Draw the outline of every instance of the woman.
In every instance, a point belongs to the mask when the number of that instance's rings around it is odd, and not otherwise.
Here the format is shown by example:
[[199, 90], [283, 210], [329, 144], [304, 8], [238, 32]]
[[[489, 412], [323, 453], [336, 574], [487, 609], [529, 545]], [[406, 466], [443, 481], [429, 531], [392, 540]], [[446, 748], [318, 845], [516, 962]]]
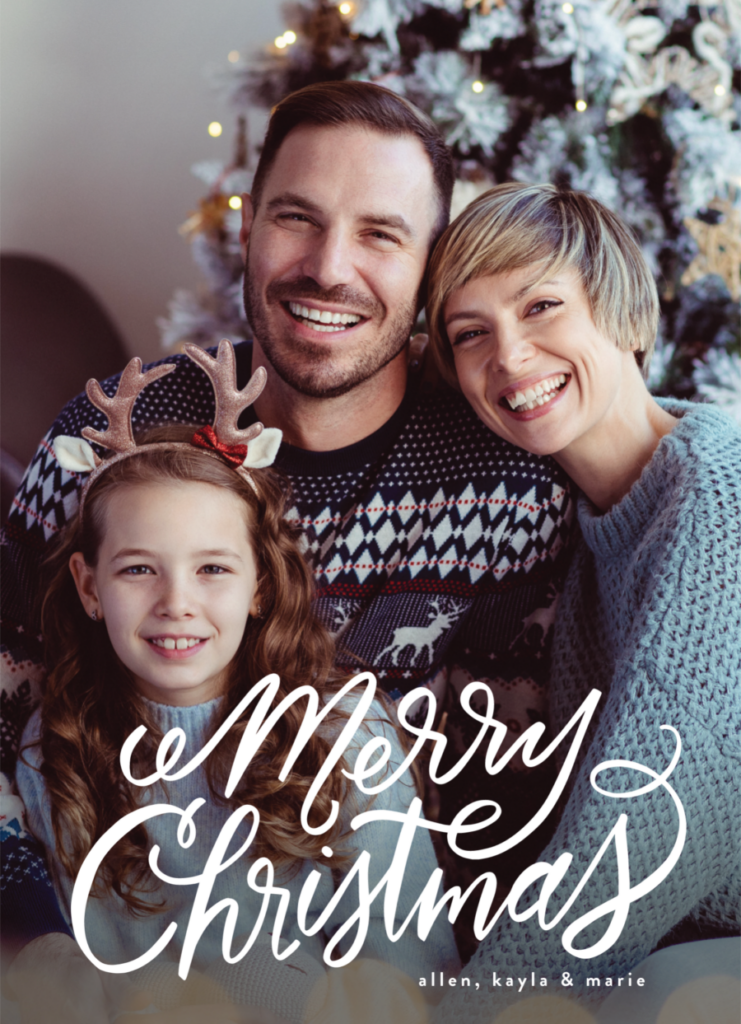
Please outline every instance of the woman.
[[[580, 534], [557, 616], [550, 698], [552, 728], [559, 732], [594, 688], [602, 692], [595, 728], [584, 744], [557, 832], [540, 859], [552, 865], [563, 852], [574, 854], [570, 869], [549, 900], [545, 916], [517, 923], [503, 916], [463, 973], [490, 985], [494, 969], [500, 977], [535, 970], [537, 991], [602, 999], [682, 921], [682, 938], [737, 934], [739, 925], [739, 779], [741, 710], [741, 433], [723, 413], [712, 406], [652, 398], [643, 380], [659, 320], [655, 283], [633, 237], [616, 216], [587, 195], [557, 188], [509, 183], [482, 194], [447, 230], [434, 254], [430, 268], [428, 318], [433, 349], [445, 379], [460, 387], [484, 423], [500, 436], [533, 453], [552, 455], [578, 486]], [[565, 936], [567, 924], [658, 871], [642, 895], [634, 894], [621, 929], [587, 958], [565, 951], [594, 947], [610, 925], [611, 912]], [[590, 783], [591, 770], [609, 760], [633, 761], [659, 774], [668, 770], [680, 741], [682, 754], [667, 780], [681, 802], [682, 812], [664, 786], [622, 800], [609, 795], [644, 788], [652, 779], [634, 768], [604, 771]], [[468, 996], [466, 1020], [490, 1019], [492, 1009], [507, 1002], [508, 991], [497, 988], [494, 994]], [[613, 832], [621, 814], [627, 815], [628, 872], [619, 883], [614, 849], [620, 842]], [[575, 904], [554, 927], [553, 919], [592, 865], [594, 869]], [[688, 829], [682, 852], [663, 880], [659, 876], [681, 844], [682, 813]]]

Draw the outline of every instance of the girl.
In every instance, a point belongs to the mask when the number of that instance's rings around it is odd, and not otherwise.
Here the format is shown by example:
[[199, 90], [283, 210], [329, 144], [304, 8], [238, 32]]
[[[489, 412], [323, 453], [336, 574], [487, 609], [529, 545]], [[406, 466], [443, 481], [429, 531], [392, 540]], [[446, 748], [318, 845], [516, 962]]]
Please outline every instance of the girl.
[[[57, 870], [57, 889], [68, 917], [74, 881], [93, 845], [119, 820], [148, 802], [187, 808], [196, 798], [207, 798], [194, 817], [196, 837], [186, 849], [177, 835], [178, 815], [161, 814], [130, 830], [103, 859], [85, 915], [85, 936], [96, 958], [110, 964], [130, 963], [152, 947], [172, 921], [178, 926], [163, 955], [169, 963], [138, 978], [169, 1008], [178, 997], [162, 980], [173, 977], [183, 946], [198, 878], [229, 815], [246, 803], [259, 811], [259, 827], [246, 856], [233, 858], [251, 831], [252, 819], [245, 819], [219, 862], [235, 861], [216, 875], [207, 907], [227, 899], [238, 904], [237, 925], [223, 951], [237, 955], [258, 920], [264, 895], [245, 883], [250, 865], [257, 856], [268, 856], [291, 900], [282, 926], [272, 900], [257, 945], [228, 971], [221, 949], [226, 916], [217, 912], [197, 943], [193, 966], [219, 980], [233, 1001], [265, 1006], [289, 1020], [303, 1021], [306, 1008], [331, 1000], [331, 986], [320, 963], [325, 942], [355, 909], [348, 895], [319, 935], [307, 936], [297, 926], [297, 898], [312, 869], [321, 876], [306, 920], [316, 920], [349, 870], [359, 843], [371, 854], [371, 886], [389, 867], [400, 826], [383, 821], [365, 825], [352, 840], [347, 836], [352, 815], [363, 810], [342, 773], [371, 736], [384, 736], [393, 746], [392, 768], [404, 758], [393, 727], [379, 705], [314, 801], [310, 824], [326, 821], [334, 800], [343, 808], [334, 829], [314, 836], [299, 825], [303, 800], [353, 706], [349, 698], [307, 742], [284, 783], [277, 778], [303, 718], [304, 701], [291, 705], [265, 738], [229, 799], [224, 798], [228, 775], [251, 709], [234, 723], [202, 765], [179, 780], [139, 787], [125, 780], [119, 760], [126, 737], [143, 724], [147, 731], [135, 749], [132, 777], [151, 775], [158, 742], [172, 728], [181, 728], [187, 738], [180, 765], [199, 752], [254, 684], [273, 672], [281, 678], [274, 706], [296, 687], [312, 684], [326, 701], [341, 684], [332, 671], [333, 643], [312, 612], [310, 572], [300, 552], [298, 530], [284, 518], [286, 495], [281, 481], [268, 469], [280, 443], [279, 431], [238, 430], [235, 421], [264, 385], [264, 371], [241, 392], [236, 389], [233, 349], [222, 341], [217, 360], [191, 345], [187, 349], [215, 382], [217, 414], [214, 428], [162, 428], [137, 446], [129, 419], [138, 391], [170, 369], [166, 364], [141, 375], [138, 359], [128, 365], [115, 398], [107, 398], [94, 380], [88, 386], [89, 397], [110, 419], [105, 434], [86, 427], [82, 434], [115, 452], [104, 462], [80, 439], [57, 438], [54, 449], [65, 468], [92, 471], [78, 510], [56, 551], [43, 616], [50, 671], [42, 705], [27, 724], [17, 782], [33, 833], [44, 843]], [[414, 979], [456, 963], [450, 926], [439, 921], [424, 944], [409, 928], [393, 946], [387, 936], [378, 899], [361, 956], [389, 962]], [[436, 864], [428, 833], [419, 828], [407, 866], [396, 926], [407, 917]], [[408, 780], [384, 790], [372, 806], [404, 813], [415, 793]], [[275, 960], [266, 944], [275, 926], [287, 944], [299, 939], [300, 947], [287, 962]], [[172, 881], [161, 885], [149, 867], [148, 852], [159, 846], [158, 869]]]

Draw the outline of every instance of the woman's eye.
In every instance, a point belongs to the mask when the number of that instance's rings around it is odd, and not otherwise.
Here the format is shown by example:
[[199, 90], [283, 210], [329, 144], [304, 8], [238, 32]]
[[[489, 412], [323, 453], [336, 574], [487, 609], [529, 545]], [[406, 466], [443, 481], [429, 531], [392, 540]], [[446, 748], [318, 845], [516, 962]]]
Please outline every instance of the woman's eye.
[[549, 300], [545, 299], [535, 303], [528, 311], [528, 315], [535, 313], [536, 314], [563, 304], [557, 300]]
[[204, 565], [199, 571], [204, 574], [209, 575], [215, 575], [224, 574], [229, 571], [226, 567], [217, 565]]
[[455, 339], [453, 344], [456, 346], [464, 343], [485, 333], [484, 330], [479, 328], [480, 329], [471, 329], [463, 331], [456, 335]]

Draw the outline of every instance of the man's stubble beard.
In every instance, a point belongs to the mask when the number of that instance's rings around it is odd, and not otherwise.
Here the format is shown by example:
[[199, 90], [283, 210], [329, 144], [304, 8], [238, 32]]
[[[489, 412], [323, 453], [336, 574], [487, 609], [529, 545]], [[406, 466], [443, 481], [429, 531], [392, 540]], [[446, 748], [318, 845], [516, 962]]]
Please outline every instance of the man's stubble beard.
[[[300, 394], [314, 398], [330, 398], [344, 395], [374, 377], [404, 349], [409, 339], [416, 317], [416, 303], [406, 305], [390, 320], [386, 317], [373, 344], [366, 344], [351, 365], [332, 367], [333, 351], [325, 346], [294, 338], [290, 342], [290, 346], [271, 335], [265, 304], [251, 287], [248, 252], [244, 286], [244, 301], [247, 317], [255, 337], [274, 370], [287, 385]], [[299, 281], [270, 284], [267, 289], [267, 298], [275, 303], [288, 300], [313, 300], [345, 305], [368, 316], [383, 310], [382, 305], [344, 286], [322, 290], [312, 279], [304, 278]]]

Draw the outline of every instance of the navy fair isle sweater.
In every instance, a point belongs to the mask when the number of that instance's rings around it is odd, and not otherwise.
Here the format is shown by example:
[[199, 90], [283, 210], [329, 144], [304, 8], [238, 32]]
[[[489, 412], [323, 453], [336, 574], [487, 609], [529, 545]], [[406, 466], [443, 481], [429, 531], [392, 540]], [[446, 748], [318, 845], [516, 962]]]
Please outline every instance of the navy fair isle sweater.
[[[564, 474], [551, 459], [534, 457], [489, 433], [458, 394], [428, 395], [413, 378], [400, 408], [382, 428], [356, 444], [328, 452], [310, 452], [283, 444], [276, 465], [290, 480], [294, 492], [291, 513], [304, 527], [315, 575], [319, 613], [338, 643], [338, 663], [351, 674], [372, 667], [387, 693], [396, 698], [418, 685], [428, 685], [446, 705], [450, 758], [456, 761], [478, 730], [478, 723], [463, 715], [456, 697], [469, 679], [485, 679], [492, 686], [499, 715], [514, 735], [545, 717], [551, 627], [564, 567], [573, 506]], [[13, 505], [4, 542], [2, 742], [3, 771], [12, 774], [21, 728], [34, 705], [40, 656], [39, 625], [32, 610], [44, 550], [77, 509], [80, 479], [60, 468], [50, 442], [59, 434], [78, 435], [86, 424], [103, 430], [107, 420], [82, 394], [68, 404], [41, 443]], [[485, 846], [518, 829], [540, 803], [547, 778], [513, 769], [490, 779], [475, 759], [464, 773], [438, 793], [441, 819], [450, 820], [459, 808], [482, 796], [503, 802], [502, 822], [480, 836]], [[132, 414], [135, 431], [165, 422], [212, 423], [214, 412], [213, 388], [204, 373], [186, 356], [171, 356], [177, 370], [145, 388]], [[32, 923], [25, 914], [23, 940], [48, 930], [52, 921], [37, 909], [39, 880], [24, 876], [19, 906], [34, 907]], [[236, 346], [239, 387], [250, 377], [251, 345]], [[102, 382], [106, 395], [114, 394], [118, 378]], [[516, 867], [505, 860], [497, 866], [503, 876]], [[537, 854], [544, 835], [536, 834], [532, 853]], [[28, 841], [10, 834], [11, 848]], [[17, 926], [3, 916], [4, 933]], [[518, 871], [525, 851], [514, 850]], [[457, 864], [459, 885], [468, 866]]]

